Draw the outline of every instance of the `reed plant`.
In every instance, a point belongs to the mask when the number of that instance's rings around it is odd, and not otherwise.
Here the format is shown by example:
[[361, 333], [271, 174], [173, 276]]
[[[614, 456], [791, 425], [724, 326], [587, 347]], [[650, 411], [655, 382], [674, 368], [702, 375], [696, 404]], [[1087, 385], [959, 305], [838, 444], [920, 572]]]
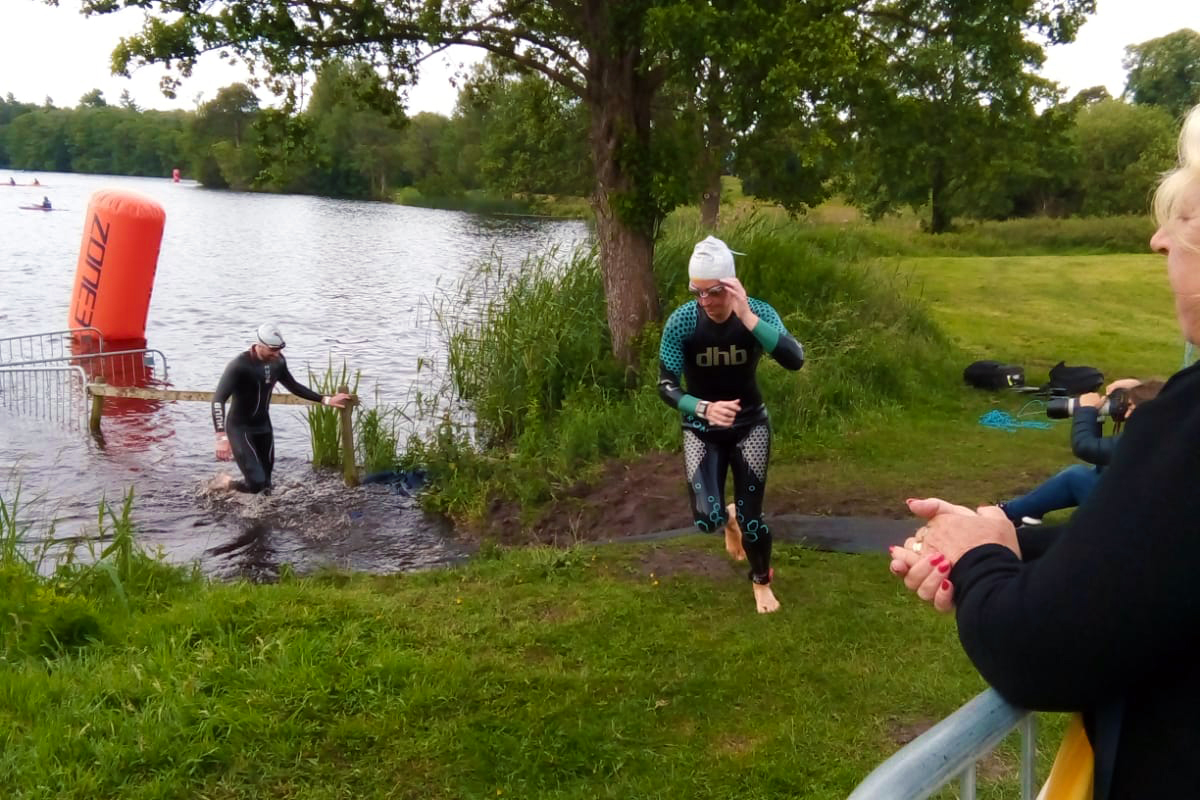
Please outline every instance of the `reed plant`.
[[398, 449], [399, 431], [404, 424], [410, 421], [408, 417], [400, 407], [379, 404], [377, 395], [375, 405], [368, 408], [360, 406], [356, 409], [354, 424], [356, 440], [356, 451], [364, 470], [368, 474], [396, 469], [400, 463]]
[[[338, 408], [320, 405], [311, 405], [306, 408], [306, 415], [310, 432], [311, 451], [313, 468], [338, 468], [341, 464], [341, 429]], [[353, 373], [353, 384], [349, 382], [350, 370], [345, 360], [340, 368], [335, 368], [331, 357], [327, 369], [320, 375], [309, 371], [309, 382], [321, 395], [332, 395], [338, 392], [340, 386], [349, 386], [351, 394], [356, 394], [361, 375], [360, 370]]]

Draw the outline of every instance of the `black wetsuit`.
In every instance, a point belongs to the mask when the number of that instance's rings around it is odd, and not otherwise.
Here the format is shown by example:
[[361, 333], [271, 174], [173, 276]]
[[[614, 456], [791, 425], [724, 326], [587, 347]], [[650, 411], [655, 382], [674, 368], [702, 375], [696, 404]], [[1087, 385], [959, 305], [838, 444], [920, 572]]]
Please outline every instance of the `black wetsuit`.
[[[716, 531], [725, 525], [724, 483], [727, 469], [733, 473], [735, 505], [753, 581], [762, 585], [770, 582], [771, 534], [761, 515], [771, 440], [769, 420], [754, 374], [764, 351], [789, 371], [803, 367], [804, 349], [786, 330], [777, 312], [763, 301], [749, 297], [750, 308], [760, 321], [750, 332], [735, 314], [722, 323], [714, 322], [693, 300], [677, 309], [666, 322], [660, 347], [660, 397], [683, 413], [685, 469], [696, 527], [704, 531]], [[697, 401], [740, 400], [740, 409], [731, 427], [712, 427], [695, 415]], [[682, 390], [681, 376], [686, 379], [687, 393]]]
[[[226, 433], [235, 460], [245, 480], [232, 482], [231, 487], [239, 491], [257, 493], [270, 488], [274, 457], [273, 432], [269, 414], [271, 394], [276, 382], [282, 383], [291, 393], [314, 402], [321, 402], [322, 396], [296, 381], [290, 372], [282, 355], [277, 360], [269, 362], [256, 359], [249, 350], [235, 357], [227, 366], [212, 399], [212, 413], [215, 430]], [[224, 404], [231, 398], [231, 407], [226, 417]]]

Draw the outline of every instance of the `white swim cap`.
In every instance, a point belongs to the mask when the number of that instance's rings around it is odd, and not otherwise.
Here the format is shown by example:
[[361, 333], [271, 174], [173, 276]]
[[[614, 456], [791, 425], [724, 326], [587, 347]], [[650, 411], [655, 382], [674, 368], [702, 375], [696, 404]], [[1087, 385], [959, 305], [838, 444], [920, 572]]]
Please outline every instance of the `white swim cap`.
[[259, 326], [256, 333], [257, 342], [268, 347], [279, 349], [285, 347], [285, 342], [279, 329], [277, 324], [268, 322]]
[[710, 235], [695, 245], [688, 267], [689, 278], [703, 280], [717, 280], [736, 276], [733, 255], [743, 255], [729, 249], [723, 241]]

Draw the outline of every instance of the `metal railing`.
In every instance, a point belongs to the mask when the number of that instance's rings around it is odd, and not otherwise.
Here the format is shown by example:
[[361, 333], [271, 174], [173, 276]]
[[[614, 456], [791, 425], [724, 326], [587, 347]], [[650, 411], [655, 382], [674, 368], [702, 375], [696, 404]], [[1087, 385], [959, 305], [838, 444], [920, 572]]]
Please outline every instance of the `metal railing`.
[[960, 800], [976, 800], [976, 762], [985, 756], [1014, 729], [1019, 728], [1022, 737], [1020, 775], [1022, 800], [1033, 800], [1035, 779], [1035, 718], [1033, 713], [1015, 707], [1005, 701], [991, 688], [983, 692], [897, 752], [868, 775], [849, 796], [848, 800], [923, 800], [958, 778], [960, 783]]
[[74, 365], [17, 367], [0, 366], [0, 407], [11, 414], [54, 422], [72, 429], [83, 429], [87, 419], [86, 387], [87, 378], [82, 367]]
[[126, 386], [143, 384], [148, 381], [166, 381], [169, 371], [166, 357], [162, 351], [151, 348], [104, 352], [71, 354], [0, 364], [2, 368], [18, 368], [69, 364], [83, 367], [86, 373], [95, 377], [102, 377], [107, 383]]
[[103, 336], [96, 328], [84, 327], [0, 338], [0, 366], [35, 360], [52, 359], [70, 355], [71, 346], [76, 340], [87, 339], [93, 341], [96, 351], [102, 351], [106, 348]]

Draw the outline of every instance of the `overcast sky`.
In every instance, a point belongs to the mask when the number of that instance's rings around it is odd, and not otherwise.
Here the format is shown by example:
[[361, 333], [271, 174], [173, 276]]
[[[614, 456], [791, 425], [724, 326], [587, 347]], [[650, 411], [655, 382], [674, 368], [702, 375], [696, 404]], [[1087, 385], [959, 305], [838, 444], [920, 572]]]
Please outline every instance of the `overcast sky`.
[[[194, 108], [197, 93], [210, 100], [219, 88], [244, 78], [244, 73], [210, 55], [201, 60], [191, 78], [185, 80], [175, 101], [162, 96], [158, 83], [164, 72], [160, 67], [144, 67], [128, 79], [110, 76], [110, 53], [120, 37], [140, 29], [141, 11], [131, 10], [86, 19], [78, 13], [79, 0], [60, 0], [59, 7], [49, 7], [40, 0], [0, 0], [0, 29], [4, 35], [0, 53], [0, 94], [12, 93], [19, 100], [39, 103], [49, 95], [57, 106], [74, 106], [83, 93], [99, 87], [110, 102], [116, 102], [125, 88], [142, 108]], [[1119, 96], [1124, 87], [1125, 73], [1122, 66], [1125, 45], [1143, 42], [1186, 27], [1200, 30], [1200, 4], [1194, 0], [1098, 0], [1098, 12], [1082, 27], [1075, 43], [1049, 49], [1043, 74], [1067, 88], [1069, 94], [1096, 85], [1105, 85], [1112, 96]], [[454, 107], [456, 91], [449, 81], [461, 63], [478, 61], [481, 52], [472, 48], [455, 48], [425, 64], [419, 84], [409, 93], [409, 112], [432, 111], [449, 115]], [[262, 94], [264, 103], [270, 103], [269, 95]]]

